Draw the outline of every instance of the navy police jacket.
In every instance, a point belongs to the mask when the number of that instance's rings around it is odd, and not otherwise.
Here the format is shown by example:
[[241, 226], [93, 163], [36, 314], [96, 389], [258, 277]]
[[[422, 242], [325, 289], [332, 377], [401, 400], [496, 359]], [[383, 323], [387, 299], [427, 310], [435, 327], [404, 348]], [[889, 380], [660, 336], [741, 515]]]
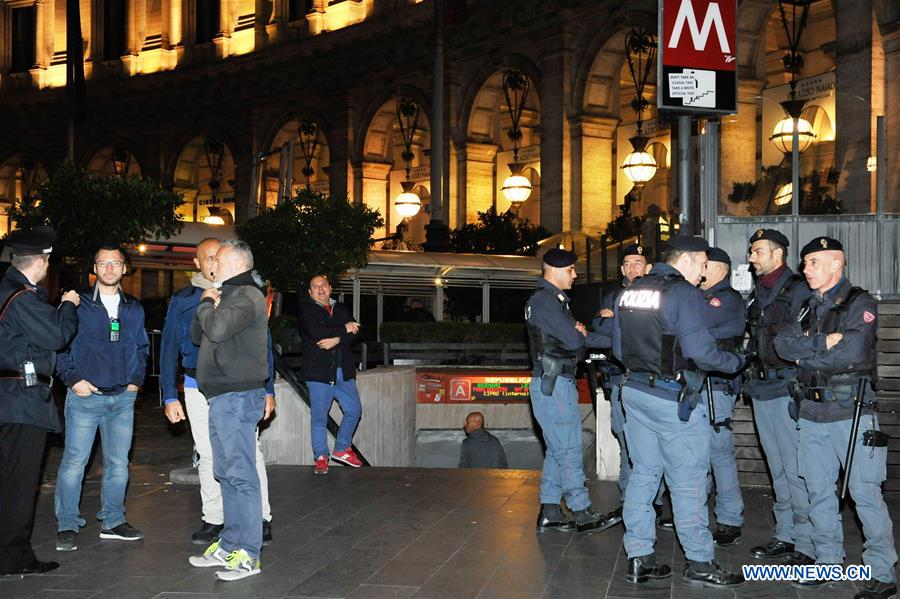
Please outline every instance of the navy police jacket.
[[[662, 311], [662, 320], [665, 324], [666, 330], [636, 330], [622, 331], [622, 322], [619, 316], [621, 306], [616, 304], [612, 343], [614, 355], [623, 362], [622, 338], [625, 334], [633, 336], [670, 335], [676, 337], [684, 359], [693, 361], [700, 370], [727, 373], [734, 373], [742, 367], [743, 360], [736, 354], [719, 350], [703, 317], [706, 308], [704, 299], [699, 289], [685, 281], [680, 272], [671, 265], [659, 263], [654, 265], [649, 275], [635, 281], [629, 290], [638, 290], [644, 286], [653, 286], [659, 279], [667, 276], [681, 278], [680, 282], [670, 288], [658, 309]], [[661, 398], [672, 399], [677, 395], [678, 391], [657, 387], [651, 387], [635, 382], [629, 384], [647, 393]]]
[[[862, 364], [873, 363], [878, 323], [876, 302], [870, 294], [864, 291], [845, 307], [846, 311], [841, 320], [840, 330], [834, 331], [842, 334], [842, 339], [829, 350], [826, 344], [827, 332], [809, 331], [807, 335], [803, 330], [801, 318], [796, 318], [775, 337], [775, 349], [783, 359], [796, 361], [801, 369], [819, 371], [825, 374], [852, 371]], [[799, 417], [816, 422], [831, 422], [852, 419], [854, 410], [852, 396], [855, 392], [855, 385], [848, 384], [842, 393], [835, 393], [837, 400], [819, 402], [807, 400], [801, 402]], [[836, 286], [821, 295], [816, 291], [809, 300], [809, 308], [821, 322], [827, 313], [837, 307], [847, 298], [852, 286], [846, 278], [842, 278]], [[870, 385], [866, 390], [867, 400], [874, 400], [874, 393]]]
[[[740, 294], [731, 287], [727, 278], [702, 293], [706, 301], [706, 309], [703, 316], [710, 333], [723, 350], [733, 350], [740, 346], [738, 340], [742, 341], [746, 326], [746, 312], [743, 299]], [[735, 393], [739, 392], [740, 375], [723, 377], [733, 383], [732, 389]], [[727, 343], [728, 340], [734, 340], [734, 344]], [[734, 345], [734, 347], [723, 347], [727, 345]]]
[[[199, 346], [195, 345], [191, 338], [191, 325], [204, 290], [192, 284], [174, 293], [168, 307], [160, 348], [160, 383], [162, 387], [164, 403], [170, 403], [178, 400], [179, 394], [177, 378], [178, 374], [179, 358], [186, 375], [195, 379], [199, 350]], [[266, 384], [266, 393], [274, 396], [274, 360], [271, 336], [269, 334], [268, 349], [269, 377]]]
[[563, 304], [571, 301], [567, 294], [542, 277], [538, 281], [538, 287], [527, 302], [526, 311], [528, 323], [557, 340], [562, 348], [569, 351], [576, 351], [582, 347], [597, 348], [610, 346], [610, 340], [608, 336], [595, 332], [589, 332], [587, 336], [582, 335], [575, 327], [575, 319], [565, 308]]
[[99, 296], [99, 290], [95, 287], [80, 292], [80, 304], [76, 311], [78, 318], [78, 331], [67, 351], [58, 356], [57, 373], [68, 388], [82, 380], [87, 380], [99, 389], [100, 394], [111, 395], [121, 393], [129, 383], [140, 387], [144, 382], [149, 351], [149, 340], [144, 327], [145, 321], [144, 309], [137, 299], [119, 290], [120, 300], [118, 315], [120, 329], [118, 342], [110, 342], [110, 317]]
[[[0, 306], [6, 306], [0, 318], [0, 369], [6, 373], [0, 377], [0, 424], [24, 424], [51, 431], [60, 431], [60, 421], [57, 408], [52, 398], [50, 385], [43, 382], [27, 388], [23, 379], [18, 376], [25, 361], [31, 361], [39, 375], [52, 376], [56, 366], [57, 352], [64, 349], [75, 334], [78, 323], [75, 304], [64, 301], [58, 309], [47, 303], [48, 295], [43, 287], [32, 285], [17, 268], [9, 266], [0, 283]], [[10, 297], [19, 291], [23, 292], [7, 303]]]

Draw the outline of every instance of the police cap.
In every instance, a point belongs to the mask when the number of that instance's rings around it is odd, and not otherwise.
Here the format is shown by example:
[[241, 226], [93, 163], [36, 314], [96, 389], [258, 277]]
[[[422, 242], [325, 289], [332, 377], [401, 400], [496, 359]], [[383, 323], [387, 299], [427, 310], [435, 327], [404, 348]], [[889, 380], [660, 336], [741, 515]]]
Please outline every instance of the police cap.
[[727, 264], [730, 268], [731, 264], [731, 260], [729, 255], [723, 250], [717, 247], [710, 247], [707, 253], [709, 261], [719, 262]]
[[822, 236], [814, 238], [801, 249], [801, 260], [809, 254], [822, 251], [843, 251], [843, 247], [840, 241], [826, 236]]
[[625, 257], [635, 255], [643, 256], [646, 257], [646, 255], [644, 247], [638, 244], [631, 244], [624, 247], [622, 251], [622, 260], [624, 261]]
[[749, 241], [751, 245], [755, 242], [761, 240], [769, 240], [785, 248], [789, 247], [789, 241], [787, 237], [779, 231], [772, 229], [758, 229], [751, 237]]
[[701, 237], [682, 235], [677, 235], [672, 237], [668, 241], [668, 249], [689, 252], [706, 252], [709, 248], [708, 242]]
[[5, 247], [9, 250], [11, 254], [21, 256], [47, 254], [52, 253], [52, 246], [58, 237], [55, 232], [51, 227], [44, 225], [39, 225], [29, 229], [18, 229], [10, 233], [4, 242]]
[[577, 255], [573, 252], [557, 248], [552, 248], [543, 255], [543, 262], [551, 267], [564, 268], [573, 265], [577, 259]]

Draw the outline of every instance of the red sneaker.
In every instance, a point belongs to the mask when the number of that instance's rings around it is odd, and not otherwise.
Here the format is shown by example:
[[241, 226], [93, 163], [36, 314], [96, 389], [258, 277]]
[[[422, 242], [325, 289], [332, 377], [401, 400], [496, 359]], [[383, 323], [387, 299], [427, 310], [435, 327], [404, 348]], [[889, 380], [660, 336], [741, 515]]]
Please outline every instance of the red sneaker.
[[328, 462], [328, 457], [325, 455], [321, 455], [315, 460], [314, 469], [314, 474], [318, 475], [321, 474], [327, 474], [329, 469]]
[[336, 452], [330, 457], [334, 460], [347, 466], [354, 468], [358, 468], [362, 466], [362, 463], [358, 457], [352, 449], [351, 447], [346, 450], [341, 452]]

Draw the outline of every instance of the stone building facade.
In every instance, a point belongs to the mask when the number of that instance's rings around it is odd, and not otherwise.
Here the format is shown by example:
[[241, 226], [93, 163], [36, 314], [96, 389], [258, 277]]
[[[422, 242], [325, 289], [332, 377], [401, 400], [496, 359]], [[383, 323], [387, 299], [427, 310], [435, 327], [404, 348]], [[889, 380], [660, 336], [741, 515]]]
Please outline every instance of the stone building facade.
[[[531, 85], [520, 123], [523, 134], [519, 159], [535, 189], [518, 213], [554, 232], [602, 233], [631, 187], [620, 168], [635, 129], [634, 92], [625, 59], [624, 35], [633, 28], [657, 29], [657, 2], [591, 0], [447, 0], [456, 18], [445, 27], [444, 115], [431, 115], [435, 11], [429, 0], [79, 0], [87, 94], [87, 121], [76, 126], [74, 161], [97, 173], [143, 173], [185, 194], [184, 219], [211, 222], [212, 208], [225, 208], [238, 223], [277, 201], [279, 176], [290, 160], [294, 186], [307, 185], [379, 208], [387, 223], [375, 236], [389, 235], [402, 220], [393, 205], [405, 173], [395, 107], [399, 98], [410, 97], [421, 107], [409, 173], [427, 209], [408, 221], [412, 242], [422, 242], [429, 213], [430, 128], [444, 129], [444, 207], [451, 229], [476, 219], [478, 211], [510, 208], [500, 189], [511, 161], [510, 120], [502, 88], [503, 73], [512, 68], [523, 72]], [[818, 137], [802, 158], [801, 173], [834, 169], [841, 175], [832, 188], [848, 213], [874, 211], [875, 116], [887, 116], [887, 212], [900, 212], [900, 174], [896, 167], [900, 114], [900, 4], [886, 0], [814, 0], [801, 46], [805, 60], [800, 76], [812, 100], [809, 116]], [[65, 93], [66, 1], [60, 0], [0, 0], [0, 210], [34, 187], [67, 153]], [[770, 120], [783, 117], [777, 102], [787, 80], [781, 61], [787, 46], [777, 0], [741, 0], [738, 4], [739, 113], [722, 119], [720, 130], [720, 211], [735, 214], [769, 213], [772, 201], [736, 203], [727, 201], [735, 183], [760, 180], [763, 168], [783, 161], [771, 155]], [[659, 169], [632, 209], [641, 215], [653, 204], [669, 215], [678, 205], [673, 157], [677, 151], [672, 124], [651, 109], [643, 117]], [[299, 119], [315, 122], [320, 131], [308, 181], [301, 152], [280, 150], [296, 140]], [[221, 164], [213, 165], [207, 156], [210, 139], [223, 144]], [[254, 157], [268, 153], [258, 176], [254, 177]], [[644, 95], [655, 106], [653, 76]]]

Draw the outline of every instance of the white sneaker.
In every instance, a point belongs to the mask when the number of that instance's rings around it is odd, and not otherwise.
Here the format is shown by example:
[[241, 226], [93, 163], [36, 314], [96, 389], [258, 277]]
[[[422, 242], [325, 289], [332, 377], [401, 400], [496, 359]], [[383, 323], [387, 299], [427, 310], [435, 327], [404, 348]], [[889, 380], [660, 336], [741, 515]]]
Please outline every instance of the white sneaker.
[[219, 541], [217, 540], [209, 546], [201, 556], [191, 556], [189, 559], [190, 564], [195, 567], [220, 567], [226, 565], [229, 554], [224, 550], [219, 547]]
[[224, 570], [220, 570], [215, 573], [220, 580], [227, 581], [235, 581], [261, 573], [261, 562], [257, 559], [252, 559], [246, 551], [241, 548], [230, 553], [227, 557], [227, 563]]

